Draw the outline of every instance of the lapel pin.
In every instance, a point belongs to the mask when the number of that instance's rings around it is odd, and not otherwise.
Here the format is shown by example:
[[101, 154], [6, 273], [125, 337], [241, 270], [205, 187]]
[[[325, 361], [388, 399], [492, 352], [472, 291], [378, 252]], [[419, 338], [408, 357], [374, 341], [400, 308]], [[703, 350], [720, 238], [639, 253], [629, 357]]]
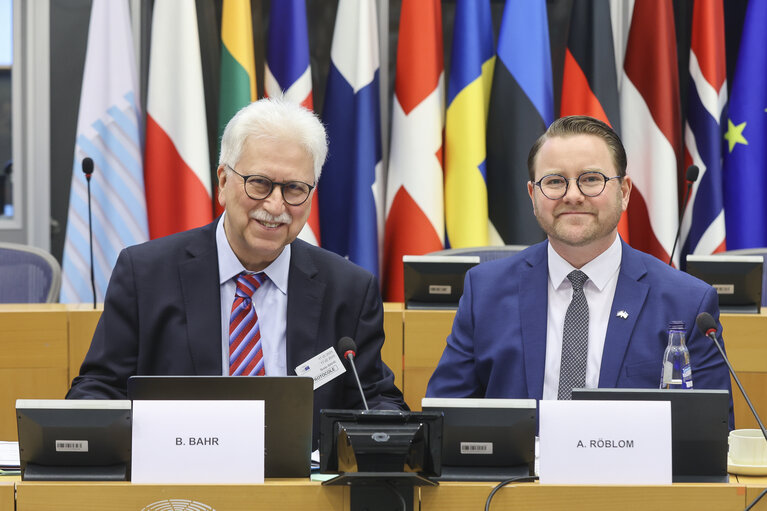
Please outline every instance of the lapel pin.
[[621, 310], [617, 312], [616, 316], [621, 318], [623, 319], [627, 319], [628, 317], [628, 312], [624, 310]]

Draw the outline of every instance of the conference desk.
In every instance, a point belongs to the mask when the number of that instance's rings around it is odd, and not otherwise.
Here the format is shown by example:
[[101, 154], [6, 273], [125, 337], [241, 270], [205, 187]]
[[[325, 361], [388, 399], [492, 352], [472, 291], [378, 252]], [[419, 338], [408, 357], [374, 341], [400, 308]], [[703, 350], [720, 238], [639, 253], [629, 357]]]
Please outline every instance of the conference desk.
[[[407, 403], [414, 409], [420, 409], [420, 402], [425, 393], [428, 381], [437, 364], [445, 346], [445, 340], [451, 330], [455, 311], [441, 310], [407, 310], [403, 311], [403, 392]], [[756, 409], [763, 415], [767, 414], [767, 309], [760, 314], [721, 314], [726, 350], [729, 358]], [[732, 383], [736, 428], [757, 428], [757, 424], [734, 382]]]
[[[19, 398], [38, 399], [52, 399], [63, 398], [73, 377], [77, 375], [102, 310], [100, 305], [95, 311], [90, 304], [20, 304], [16, 305], [0, 305], [0, 440], [16, 440], [15, 400]], [[455, 311], [406, 310], [401, 303], [384, 303], [384, 328], [386, 337], [381, 356], [394, 373], [396, 385], [403, 390], [406, 402], [415, 410], [419, 409], [428, 381], [444, 349], [445, 340], [451, 329]], [[763, 414], [767, 413], [767, 310], [758, 315], [738, 314], [723, 314], [721, 318], [728, 354], [754, 404]], [[757, 427], [739, 392], [734, 388], [735, 417], [737, 428]]]
[[[136, 485], [128, 483], [50, 482], [15, 482], [15, 504], [12, 482], [0, 482], [0, 510], [31, 511], [94, 511], [106, 509], [113, 511], [215, 510], [219, 511], [279, 509], [285, 511], [304, 509], [341, 511], [350, 509], [350, 491], [348, 487], [321, 486], [318, 482], [306, 480], [270, 479], [263, 485]], [[537, 483], [526, 483], [506, 486], [495, 494], [491, 509], [532, 509], [541, 511], [630, 510], [664, 509], [706, 511], [742, 511], [767, 485], [767, 479], [749, 481], [734, 481], [729, 484], [677, 484], [665, 486], [586, 486], [541, 485]], [[443, 482], [439, 486], [416, 488], [412, 507], [421, 511], [458, 511], [483, 509], [486, 499], [497, 483]], [[752, 509], [767, 511], [767, 499]]]

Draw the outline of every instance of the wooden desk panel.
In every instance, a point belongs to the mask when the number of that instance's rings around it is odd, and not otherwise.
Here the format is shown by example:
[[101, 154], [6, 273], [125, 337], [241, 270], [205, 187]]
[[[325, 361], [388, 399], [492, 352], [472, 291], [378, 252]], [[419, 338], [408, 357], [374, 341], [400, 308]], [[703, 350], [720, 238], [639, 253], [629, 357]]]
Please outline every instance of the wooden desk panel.
[[312, 482], [308, 480], [269, 480], [263, 485], [136, 485], [128, 483], [38, 483], [25, 482], [17, 483], [16, 511], [141, 511], [162, 511], [174, 509], [192, 509], [200, 511], [212, 509], [219, 511], [264, 510], [287, 510], [310, 509], [321, 511], [334, 511], [348, 509], [349, 493], [348, 487], [324, 487], [318, 482]]
[[90, 304], [86, 305], [79, 304], [71, 307], [77, 307], [70, 310], [68, 315], [69, 321], [68, 327], [69, 347], [68, 355], [69, 363], [69, 379], [70, 385], [72, 379], [79, 374], [80, 367], [88, 350], [97, 324], [103, 310], [103, 304], [98, 304], [95, 311]]
[[[746, 504], [746, 488], [741, 485], [727, 485], [678, 484], [667, 486], [570, 486], [526, 484], [504, 486], [495, 494], [490, 510], [521, 509], [556, 511], [613, 511], [618, 509], [624, 511], [656, 509], [666, 509], [704, 511], [742, 511]], [[462, 511], [468, 509], [482, 509], [494, 483], [442, 483], [438, 488], [425, 487], [421, 489], [421, 511]]]
[[402, 392], [403, 388], [403, 317], [404, 308], [403, 304], [386, 302], [384, 305], [384, 323], [385, 341], [381, 351], [382, 360], [393, 371], [395, 378], [395, 384]]
[[412, 410], [421, 410], [421, 400], [425, 394], [428, 382], [443, 352], [446, 339], [451, 330], [455, 311], [405, 310], [404, 315], [404, 392], [405, 400]]
[[0, 353], [0, 368], [58, 368], [67, 366], [67, 313], [65, 309], [22, 310], [14, 308], [2, 308], [0, 312], [0, 328], [2, 343]]
[[21, 398], [63, 398], [68, 387], [68, 352], [67, 315], [66, 306], [58, 304], [15, 304], [0, 306], [0, 440], [17, 440], [17, 431], [15, 409], [15, 400]]
[[15, 494], [14, 483], [10, 481], [0, 481], [0, 511], [15, 511]]

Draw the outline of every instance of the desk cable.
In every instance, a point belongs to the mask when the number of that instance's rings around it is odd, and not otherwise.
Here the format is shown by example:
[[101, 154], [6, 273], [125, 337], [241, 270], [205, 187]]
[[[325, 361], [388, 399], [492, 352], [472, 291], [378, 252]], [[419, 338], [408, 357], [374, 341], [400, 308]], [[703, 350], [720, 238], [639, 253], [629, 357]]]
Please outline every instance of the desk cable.
[[522, 476], [508, 479], [498, 484], [490, 493], [486, 501], [485, 511], [489, 511], [491, 501], [495, 494], [503, 487], [511, 483], [526, 482], [533, 482], [538, 480], [538, 476]]

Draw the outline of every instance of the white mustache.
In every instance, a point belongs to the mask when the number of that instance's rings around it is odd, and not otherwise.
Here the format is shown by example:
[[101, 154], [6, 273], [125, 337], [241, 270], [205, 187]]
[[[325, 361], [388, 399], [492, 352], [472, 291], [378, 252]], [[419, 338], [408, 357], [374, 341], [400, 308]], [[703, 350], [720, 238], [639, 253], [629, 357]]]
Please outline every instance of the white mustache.
[[292, 217], [289, 213], [285, 212], [277, 216], [272, 215], [262, 209], [258, 209], [253, 211], [249, 214], [250, 218], [261, 222], [270, 223], [277, 223], [288, 224], [292, 222]]

